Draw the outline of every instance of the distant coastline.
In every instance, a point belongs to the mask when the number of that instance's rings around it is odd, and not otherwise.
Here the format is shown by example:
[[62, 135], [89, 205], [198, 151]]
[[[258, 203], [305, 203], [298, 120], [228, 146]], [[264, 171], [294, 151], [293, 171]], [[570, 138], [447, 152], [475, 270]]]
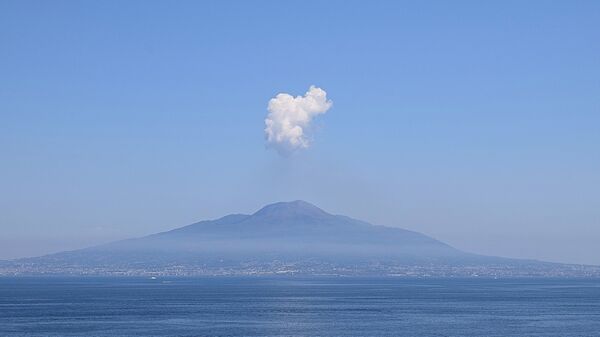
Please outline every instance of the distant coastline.
[[219, 276], [350, 276], [462, 278], [486, 277], [491, 278], [579, 277], [588, 278], [600, 277], [600, 266], [567, 264], [487, 256], [464, 252], [423, 234], [398, 228], [378, 226], [344, 216], [330, 214], [307, 202], [298, 200], [271, 204], [250, 215], [234, 214], [139, 238], [120, 241], [99, 246], [36, 257], [0, 262], [0, 276], [41, 276], [46, 275], [71, 276], [188, 277]]

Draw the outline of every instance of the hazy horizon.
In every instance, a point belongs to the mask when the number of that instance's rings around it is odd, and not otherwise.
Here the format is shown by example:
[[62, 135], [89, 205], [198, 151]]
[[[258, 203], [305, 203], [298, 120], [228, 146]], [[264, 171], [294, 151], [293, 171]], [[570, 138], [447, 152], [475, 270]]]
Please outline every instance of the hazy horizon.
[[600, 57], [600, 2], [430, 2], [425, 3], [381, 2], [365, 6], [356, 1], [255, 2], [48, 2], [6, 1], [0, 2], [0, 232], [0, 260], [35, 256], [151, 234], [234, 213], [251, 214], [263, 206], [278, 201], [305, 200], [333, 214], [341, 214], [376, 224], [420, 232], [468, 252], [497, 256], [600, 265]]

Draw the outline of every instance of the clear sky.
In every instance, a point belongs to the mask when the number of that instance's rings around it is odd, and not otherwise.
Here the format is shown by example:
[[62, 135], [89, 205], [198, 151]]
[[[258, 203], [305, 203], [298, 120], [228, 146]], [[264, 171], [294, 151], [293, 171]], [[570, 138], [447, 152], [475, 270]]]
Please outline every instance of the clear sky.
[[[600, 264], [600, 1], [415, 1], [411, 2], [321, 1], [212, 1], [0, 1], [0, 258], [31, 256], [165, 230], [233, 212], [252, 212], [270, 202], [303, 199], [330, 211], [381, 224], [419, 231], [471, 252], [514, 257]], [[324, 89], [334, 105], [312, 121], [310, 146], [284, 157], [266, 145], [264, 129], [268, 101], [280, 92], [303, 96], [311, 84]]]

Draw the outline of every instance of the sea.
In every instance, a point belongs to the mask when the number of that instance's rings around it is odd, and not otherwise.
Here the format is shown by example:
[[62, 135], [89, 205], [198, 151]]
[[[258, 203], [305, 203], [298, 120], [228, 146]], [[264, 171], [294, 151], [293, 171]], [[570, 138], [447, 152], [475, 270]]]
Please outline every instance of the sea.
[[0, 337], [55, 336], [111, 337], [120, 336], [346, 336], [525, 336], [564, 337], [600, 336], [600, 279], [496, 279], [474, 278], [462, 279], [331, 277], [267, 277], [145, 278], [5, 277], [0, 279]]

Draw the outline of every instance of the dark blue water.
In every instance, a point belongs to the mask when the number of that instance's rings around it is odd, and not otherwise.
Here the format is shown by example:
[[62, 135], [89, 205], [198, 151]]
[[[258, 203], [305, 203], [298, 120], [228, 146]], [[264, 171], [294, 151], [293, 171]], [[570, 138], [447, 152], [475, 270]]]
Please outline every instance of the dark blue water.
[[509, 280], [453, 279], [337, 278], [293, 279], [289, 278], [207, 278], [185, 279], [75, 278], [0, 278], [0, 336], [307, 336], [579, 336], [600, 336], [600, 280]]

